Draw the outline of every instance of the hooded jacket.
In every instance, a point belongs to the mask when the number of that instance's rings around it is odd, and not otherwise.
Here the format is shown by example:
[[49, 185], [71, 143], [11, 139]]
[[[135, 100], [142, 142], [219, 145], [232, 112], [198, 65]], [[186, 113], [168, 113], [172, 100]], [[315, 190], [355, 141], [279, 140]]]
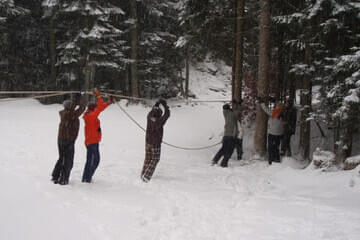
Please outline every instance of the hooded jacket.
[[238, 129], [237, 123], [239, 115], [241, 111], [240, 107], [233, 109], [223, 109], [223, 114], [225, 119], [224, 132], [224, 136], [237, 137], [239, 132]]
[[167, 120], [170, 116], [170, 111], [168, 106], [165, 107], [165, 112], [166, 113], [162, 114], [162, 110], [158, 107], [154, 106], [150, 112], [148, 114], [147, 118], [146, 139], [146, 143], [151, 145], [155, 147], [159, 147], [161, 144], [163, 136], [163, 127]]
[[283, 135], [285, 122], [279, 117], [280, 113], [279, 111], [275, 109], [272, 111], [264, 104], [266, 103], [261, 103], [261, 107], [265, 113], [269, 116], [268, 125], [268, 134], [274, 135], [278, 136]]
[[63, 140], [74, 141], [76, 140], [78, 135], [80, 122], [79, 123], [79, 118], [84, 111], [85, 109], [85, 104], [81, 104], [77, 109], [75, 109], [76, 105], [70, 106], [64, 106], [67, 107], [59, 112], [60, 120], [59, 128], [58, 133], [58, 138]]
[[99, 114], [107, 107], [112, 103], [110, 101], [104, 103], [101, 96], [97, 96], [97, 106], [93, 111], [89, 110], [84, 114], [83, 118], [85, 122], [85, 145], [87, 146], [93, 144], [99, 143], [101, 140], [102, 135], [100, 125], [100, 121], [98, 118]]

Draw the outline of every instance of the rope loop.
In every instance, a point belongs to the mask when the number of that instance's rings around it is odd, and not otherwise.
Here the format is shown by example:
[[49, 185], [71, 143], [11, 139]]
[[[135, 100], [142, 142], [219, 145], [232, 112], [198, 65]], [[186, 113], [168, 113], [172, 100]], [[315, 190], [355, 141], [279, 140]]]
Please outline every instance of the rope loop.
[[[0, 102], [5, 102], [22, 100], [31, 99], [38, 99], [56, 96], [60, 96], [66, 94], [81, 93], [81, 91], [0, 91], [0, 95], [9, 94], [45, 94], [43, 95], [39, 95], [26, 97], [12, 98], [0, 99]], [[185, 147], [179, 146], [163, 141], [162, 143], [167, 146], [179, 149], [192, 151], [196, 150], [200, 150], [209, 149], [218, 145], [221, 145], [222, 141], [208, 146], [198, 147]], [[153, 99], [141, 98], [122, 95], [102, 92], [102, 95], [112, 96], [124, 99], [140, 101], [154, 101]], [[133, 122], [142, 130], [146, 133], [146, 129], [139, 124], [125, 109], [121, 107], [119, 103], [115, 101], [116, 104], [121, 111]], [[190, 102], [198, 103], [203, 102], [229, 102], [225, 100], [187, 100], [185, 101]], [[86, 91], [85, 94], [94, 94], [90, 91]]]
[[[179, 149], [192, 151], [196, 150], [200, 150], [209, 149], [216, 146], [221, 144], [223, 142], [221, 141], [212, 145], [200, 147], [193, 147], [195, 148], [189, 147], [185, 147], [179, 146], [169, 143], [165, 141], [162, 142], [162, 143], [167, 146]], [[139, 124], [124, 108], [122, 108], [118, 102], [115, 102], [119, 109], [132, 121], [142, 130], [145, 132], [146, 132], [146, 129]]]

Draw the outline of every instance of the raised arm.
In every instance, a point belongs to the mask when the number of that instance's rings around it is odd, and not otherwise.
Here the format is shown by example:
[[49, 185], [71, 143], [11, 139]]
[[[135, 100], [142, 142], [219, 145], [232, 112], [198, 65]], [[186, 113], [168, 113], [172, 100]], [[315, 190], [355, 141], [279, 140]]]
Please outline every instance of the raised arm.
[[170, 116], [170, 113], [169, 106], [166, 105], [164, 108], [165, 108], [165, 113], [158, 119], [160, 120], [158, 120], [161, 125], [164, 125]]
[[230, 109], [230, 105], [228, 104], [224, 104], [223, 107], [223, 115], [225, 119], [229, 118], [231, 116], [229, 116], [232, 112]]
[[98, 117], [101, 112], [112, 103], [110, 101], [106, 102], [103, 102], [102, 98], [101, 96], [97, 96], [97, 106], [93, 112], [91, 114], [95, 116], [96, 117]]
[[79, 107], [75, 110], [75, 115], [78, 119], [84, 111], [85, 111], [87, 103], [87, 100], [85, 96], [82, 96], [80, 99], [79, 103]]
[[242, 109], [242, 108], [240, 104], [234, 104], [232, 110], [233, 108], [233, 114], [236, 119], [238, 119], [241, 113]]
[[271, 117], [272, 116], [272, 112], [270, 110], [265, 104], [266, 103], [261, 103], [260, 105], [263, 110], [267, 115]]

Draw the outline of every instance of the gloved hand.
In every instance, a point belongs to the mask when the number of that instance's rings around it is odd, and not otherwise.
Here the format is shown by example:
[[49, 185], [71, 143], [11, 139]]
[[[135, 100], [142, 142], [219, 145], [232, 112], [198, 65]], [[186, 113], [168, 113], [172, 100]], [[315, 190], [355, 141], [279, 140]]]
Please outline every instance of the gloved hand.
[[86, 106], [88, 101], [87, 100], [87, 96], [86, 95], [82, 95], [80, 98], [79, 103], [79, 105], [84, 106]]
[[223, 110], [230, 110], [230, 104], [227, 103], [223, 105]]
[[261, 97], [259, 95], [256, 99], [257, 103], [260, 103], [258, 104], [264, 103], [264, 99]]
[[270, 102], [276, 102], [276, 99], [274, 97], [270, 96], [268, 98]]
[[111, 104], [115, 103], [115, 100], [114, 96], [110, 96], [109, 99], [109, 100]]
[[160, 102], [158, 100], [154, 105], [155, 107], [159, 107]]
[[97, 97], [99, 97], [101, 94], [99, 90], [95, 89], [93, 92], [93, 94]]
[[167, 105], [167, 104], [166, 100], [162, 99], [161, 98], [158, 102], [164, 106], [165, 108]]
[[74, 104], [79, 105], [80, 103], [81, 98], [81, 94], [80, 93], [76, 93], [74, 96], [73, 100]]

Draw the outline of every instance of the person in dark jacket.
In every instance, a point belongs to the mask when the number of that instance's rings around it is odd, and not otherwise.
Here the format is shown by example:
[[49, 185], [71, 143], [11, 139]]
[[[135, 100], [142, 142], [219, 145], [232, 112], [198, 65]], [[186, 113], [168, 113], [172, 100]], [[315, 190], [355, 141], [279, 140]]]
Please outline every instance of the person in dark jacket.
[[[141, 174], [142, 181], [146, 182], [150, 181], [151, 178], [160, 159], [161, 147], [162, 140], [163, 136], [163, 127], [167, 120], [170, 116], [170, 111], [168, 106], [165, 100], [161, 99], [153, 106], [153, 108], [148, 114], [147, 118], [146, 139], [145, 153], [146, 152], [144, 163]], [[163, 115], [163, 113], [159, 106], [160, 104], [164, 107], [165, 111]]]
[[225, 119], [224, 134], [222, 142], [222, 146], [218, 152], [217, 152], [212, 161], [212, 165], [213, 165], [217, 164], [221, 157], [223, 157], [221, 164], [220, 163], [221, 167], [228, 167], [228, 162], [234, 150], [235, 144], [236, 139], [238, 135], [238, 128], [237, 124], [239, 115], [241, 110], [239, 105], [235, 102], [233, 102], [233, 107], [231, 108], [230, 104], [227, 104], [223, 105], [223, 114]]
[[281, 151], [281, 155], [291, 156], [292, 155], [291, 150], [291, 144], [290, 146], [291, 140], [291, 136], [295, 134], [297, 117], [297, 111], [295, 107], [294, 108], [294, 103], [292, 99], [288, 99], [285, 104], [284, 115], [283, 113], [285, 123], [284, 128], [284, 135], [282, 141]]
[[[59, 158], [57, 161], [52, 173], [52, 181], [59, 184], [64, 185], [68, 184], [69, 180], [70, 173], [72, 169], [73, 165], [74, 151], [74, 145], [78, 135], [79, 129], [79, 118], [84, 111], [86, 104], [86, 100], [85, 96], [81, 97], [77, 96], [74, 101], [70, 100], [65, 100], [63, 104], [65, 108], [59, 112], [60, 117], [60, 121], [58, 133], [58, 144]], [[80, 106], [76, 109], [77, 104]]]
[[95, 172], [100, 162], [99, 143], [101, 141], [102, 135], [100, 124], [100, 120], [98, 118], [101, 112], [105, 110], [114, 100], [112, 95], [107, 102], [103, 102], [101, 94], [98, 90], [94, 90], [94, 95], [96, 96], [97, 102], [95, 103], [90, 103], [87, 110], [83, 116], [85, 124], [85, 143], [87, 150], [87, 158], [82, 177], [82, 182], [90, 183]]

